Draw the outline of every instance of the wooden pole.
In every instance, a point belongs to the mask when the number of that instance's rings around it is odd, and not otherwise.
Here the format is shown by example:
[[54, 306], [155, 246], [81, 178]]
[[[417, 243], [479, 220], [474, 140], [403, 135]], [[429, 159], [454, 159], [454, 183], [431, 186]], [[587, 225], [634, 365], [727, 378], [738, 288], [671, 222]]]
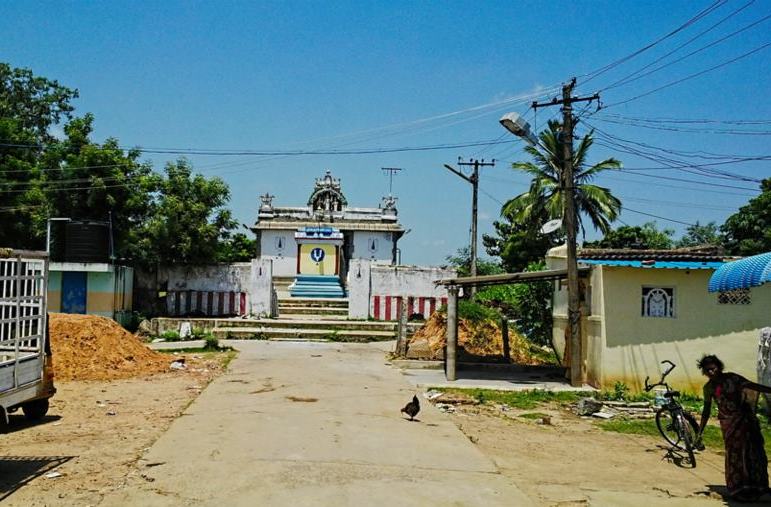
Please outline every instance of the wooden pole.
[[448, 289], [447, 322], [446, 337], [446, 352], [445, 356], [446, 374], [447, 381], [455, 381], [457, 378], [456, 372], [457, 362], [457, 334], [458, 324], [457, 319], [458, 297], [458, 286], [450, 286]]
[[402, 297], [399, 312], [398, 334], [397, 347], [397, 354], [401, 357], [406, 356], [407, 350], [407, 341], [408, 305], [407, 297]]
[[511, 359], [510, 351], [509, 336], [508, 321], [506, 317], [504, 316], [501, 321], [501, 325], [503, 346], [503, 352], [504, 358], [508, 363]]

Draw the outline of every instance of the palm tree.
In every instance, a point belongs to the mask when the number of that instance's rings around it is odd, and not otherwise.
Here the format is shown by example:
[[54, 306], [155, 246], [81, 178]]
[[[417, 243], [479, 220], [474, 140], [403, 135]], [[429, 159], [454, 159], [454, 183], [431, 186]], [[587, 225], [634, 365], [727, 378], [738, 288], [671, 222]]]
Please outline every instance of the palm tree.
[[[559, 136], [561, 132], [561, 123], [552, 119], [548, 124], [548, 129], [541, 131], [539, 147], [529, 146], [525, 149], [533, 158], [534, 162], [517, 162], [512, 164], [512, 169], [524, 171], [533, 177], [528, 191], [507, 201], [502, 208], [502, 214], [516, 223], [529, 224], [536, 227], [545, 219], [561, 218], [563, 214], [564, 198], [564, 190], [560, 182], [560, 175], [562, 171], [563, 152]], [[605, 234], [611, 229], [610, 225], [619, 215], [621, 208], [621, 201], [613, 195], [610, 190], [590, 183], [595, 176], [602, 171], [621, 168], [621, 162], [613, 158], [609, 158], [591, 166], [586, 167], [586, 156], [593, 143], [592, 132], [583, 137], [573, 155], [575, 199], [578, 227], [585, 233], [582, 216], [588, 216], [593, 226]]]

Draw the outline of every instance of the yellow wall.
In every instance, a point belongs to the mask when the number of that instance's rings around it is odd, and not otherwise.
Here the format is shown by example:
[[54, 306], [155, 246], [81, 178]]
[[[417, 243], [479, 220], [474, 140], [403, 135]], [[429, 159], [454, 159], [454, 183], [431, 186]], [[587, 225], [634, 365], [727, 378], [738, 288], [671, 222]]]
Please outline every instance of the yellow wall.
[[[336, 246], [331, 244], [300, 243], [300, 273], [310, 275], [335, 275], [337, 259], [336, 252]], [[310, 252], [315, 248], [320, 248], [324, 250], [325, 254], [324, 259], [318, 263], [313, 261], [310, 256]]]
[[[696, 362], [703, 354], [715, 354], [723, 360], [727, 369], [754, 379], [760, 328], [771, 325], [771, 284], [751, 289], [751, 305], [717, 304], [717, 293], [706, 292], [711, 270], [648, 269], [602, 266], [603, 316], [605, 331], [605, 347], [602, 354], [602, 368], [601, 385], [611, 387], [617, 381], [622, 381], [631, 387], [640, 388], [647, 375], [657, 380], [661, 369], [660, 362], [668, 358], [678, 365], [668, 378], [677, 389], [699, 392], [705, 380], [696, 366]], [[675, 307], [675, 318], [653, 318], [641, 316], [641, 287], [645, 286], [674, 287]]]

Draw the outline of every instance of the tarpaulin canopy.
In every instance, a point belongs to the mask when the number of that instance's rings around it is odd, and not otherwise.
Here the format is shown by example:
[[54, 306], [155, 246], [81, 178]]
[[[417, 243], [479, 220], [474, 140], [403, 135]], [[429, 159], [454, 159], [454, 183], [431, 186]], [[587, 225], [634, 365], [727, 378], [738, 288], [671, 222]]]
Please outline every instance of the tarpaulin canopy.
[[771, 282], [771, 252], [761, 254], [748, 257], [740, 260], [729, 262], [717, 269], [710, 279], [708, 286], [708, 292], [720, 292], [743, 288], [747, 288], [761, 285], [766, 282]]

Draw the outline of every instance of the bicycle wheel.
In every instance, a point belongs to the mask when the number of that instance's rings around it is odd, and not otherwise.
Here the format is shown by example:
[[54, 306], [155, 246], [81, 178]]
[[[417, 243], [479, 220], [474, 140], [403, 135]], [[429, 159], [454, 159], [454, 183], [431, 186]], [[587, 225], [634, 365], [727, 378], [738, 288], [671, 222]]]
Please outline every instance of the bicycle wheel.
[[684, 447], [688, 455], [689, 461], [692, 467], [696, 467], [696, 461], [694, 453], [694, 446], [697, 437], [697, 433], [688, 421], [687, 414], [683, 412], [677, 415], [679, 420], [677, 427], [680, 436], [681, 448]]
[[673, 413], [665, 407], [661, 407], [657, 412], [655, 417], [658, 430], [666, 441], [674, 447], [683, 450], [688, 451], [684, 443], [681, 433], [685, 433], [690, 436], [690, 445], [692, 449], [698, 434], [698, 425], [693, 417], [689, 414], [685, 412], [681, 412], [685, 421], [682, 432], [678, 432], [678, 427], [673, 418]]

